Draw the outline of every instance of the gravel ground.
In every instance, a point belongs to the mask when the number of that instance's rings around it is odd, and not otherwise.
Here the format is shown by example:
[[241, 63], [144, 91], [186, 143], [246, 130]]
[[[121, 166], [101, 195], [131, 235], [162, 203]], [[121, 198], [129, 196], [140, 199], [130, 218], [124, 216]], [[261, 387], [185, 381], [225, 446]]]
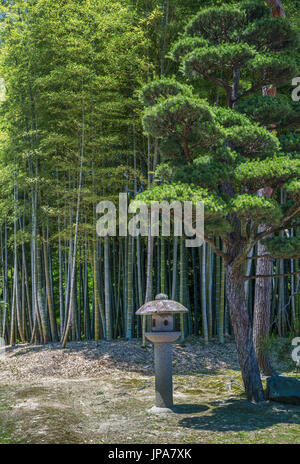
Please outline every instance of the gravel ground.
[[[175, 413], [159, 416], [152, 415], [149, 411], [154, 402], [153, 348], [149, 345], [144, 349], [139, 341], [87, 342], [71, 343], [64, 349], [58, 344], [44, 346], [22, 345], [7, 347], [5, 353], [0, 353], [0, 443], [56, 444], [81, 443], [97, 444], [142, 443], [164, 444], [187, 443], [300, 443], [300, 407], [268, 403], [257, 406], [246, 401], [234, 343], [228, 339], [223, 346], [216, 341], [205, 345], [203, 340], [191, 337], [183, 344], [174, 345], [173, 372]], [[289, 340], [281, 340], [276, 348], [282, 363], [290, 358], [291, 344]], [[287, 366], [279, 372], [295, 375], [294, 370]]]
[[[60, 344], [54, 344], [35, 346], [29, 344], [6, 348], [5, 354], [0, 357], [0, 381], [15, 380], [32, 380], [44, 378], [92, 378], [116, 371], [138, 372], [142, 374], [153, 374], [153, 348], [148, 344], [144, 349], [139, 341], [131, 341], [119, 340], [110, 342], [101, 341], [97, 344], [93, 342], [77, 342], [69, 343], [66, 348], [62, 349]], [[218, 370], [223, 368], [238, 369], [238, 362], [234, 343], [228, 342], [223, 345], [211, 342], [207, 346], [201, 341], [190, 338], [186, 343], [174, 345], [173, 364], [175, 374], [195, 373]]]

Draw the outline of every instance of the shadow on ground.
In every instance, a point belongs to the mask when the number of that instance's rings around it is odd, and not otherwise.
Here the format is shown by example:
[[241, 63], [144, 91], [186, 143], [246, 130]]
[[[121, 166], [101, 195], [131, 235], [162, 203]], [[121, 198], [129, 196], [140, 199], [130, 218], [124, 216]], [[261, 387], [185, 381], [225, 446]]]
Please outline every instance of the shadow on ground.
[[[179, 421], [179, 425], [183, 427], [195, 430], [207, 430], [219, 432], [234, 431], [252, 431], [261, 430], [279, 424], [287, 424], [300, 425], [300, 406], [289, 406], [277, 403], [266, 403], [263, 405], [258, 405], [252, 404], [245, 400], [231, 400], [224, 402], [215, 402], [206, 404], [211, 408], [211, 413], [202, 416], [186, 417]], [[300, 427], [299, 429], [299, 437], [300, 435]]]
[[192, 414], [201, 413], [206, 411], [210, 408], [208, 406], [199, 404], [175, 404], [177, 405], [173, 406], [172, 411], [177, 414]]

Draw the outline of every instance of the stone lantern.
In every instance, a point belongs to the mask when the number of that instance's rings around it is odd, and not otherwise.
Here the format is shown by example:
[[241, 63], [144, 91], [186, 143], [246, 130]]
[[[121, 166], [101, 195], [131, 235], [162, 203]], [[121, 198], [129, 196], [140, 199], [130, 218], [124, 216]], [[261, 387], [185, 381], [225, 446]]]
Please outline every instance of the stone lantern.
[[151, 315], [151, 332], [146, 332], [145, 335], [148, 340], [154, 343], [155, 382], [155, 394], [156, 398], [155, 407], [151, 409], [156, 412], [171, 410], [173, 404], [172, 368], [172, 347], [171, 343], [179, 339], [181, 332], [174, 331], [174, 315], [180, 313], [188, 313], [188, 309], [181, 304], [172, 300], [169, 300], [167, 295], [163, 294], [156, 295], [155, 301], [145, 303], [135, 314], [143, 316]]

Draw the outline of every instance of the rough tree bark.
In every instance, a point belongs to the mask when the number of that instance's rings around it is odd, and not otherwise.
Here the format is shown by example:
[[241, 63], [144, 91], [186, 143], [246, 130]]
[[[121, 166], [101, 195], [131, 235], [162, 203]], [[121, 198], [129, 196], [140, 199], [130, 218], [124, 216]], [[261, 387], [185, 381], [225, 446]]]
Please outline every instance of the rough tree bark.
[[268, 5], [271, 6], [272, 10], [272, 15], [275, 16], [285, 17], [285, 13], [284, 8], [281, 1], [279, 0], [265, 0]]
[[[255, 289], [255, 298], [253, 320], [253, 338], [258, 364], [260, 369], [263, 374], [268, 376], [274, 374], [274, 370], [272, 367], [270, 359], [264, 343], [268, 336], [270, 330], [271, 312], [272, 286], [272, 278], [261, 278], [256, 280]], [[257, 275], [271, 275], [273, 271], [273, 261], [267, 258], [257, 259], [257, 264], [256, 271]], [[264, 245], [259, 242], [257, 248], [257, 254], [262, 255], [266, 253]], [[259, 231], [259, 232], [264, 230], [262, 226]]]
[[[264, 343], [270, 331], [271, 304], [272, 294], [272, 278], [256, 279], [253, 325], [254, 342], [256, 354], [260, 370], [266, 375], [273, 375], [275, 372], [272, 367], [271, 362], [265, 348]], [[267, 258], [261, 258], [257, 260], [256, 273], [258, 275], [271, 275], [273, 270], [273, 264], [271, 260]], [[282, 4], [280, 0], [265, 0], [272, 8], [272, 16], [285, 17], [285, 12]], [[264, 96], [276, 97], [277, 87], [263, 87], [262, 91]], [[267, 187], [260, 190], [259, 195], [271, 198], [273, 191], [273, 189]], [[260, 256], [266, 254], [266, 250], [262, 243], [258, 242], [257, 254]], [[263, 229], [261, 226], [260, 230], [262, 233]]]
[[235, 338], [239, 361], [246, 392], [248, 400], [258, 402], [264, 401], [263, 390], [257, 361], [254, 348], [252, 328], [245, 297], [245, 292], [243, 272], [242, 266], [234, 266], [228, 263], [226, 266], [226, 285], [230, 316]]

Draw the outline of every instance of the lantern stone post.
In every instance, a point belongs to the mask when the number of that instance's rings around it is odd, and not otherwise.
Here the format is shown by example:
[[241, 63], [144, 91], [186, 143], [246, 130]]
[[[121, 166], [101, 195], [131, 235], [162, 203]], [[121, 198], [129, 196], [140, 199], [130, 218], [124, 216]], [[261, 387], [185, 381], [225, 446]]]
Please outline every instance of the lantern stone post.
[[145, 303], [136, 313], [138, 315], [151, 315], [151, 332], [145, 332], [146, 338], [154, 344], [155, 383], [155, 407], [152, 408], [153, 412], [159, 412], [170, 411], [173, 406], [172, 362], [172, 343], [180, 338], [181, 332], [174, 331], [174, 315], [178, 313], [187, 313], [189, 310], [179, 303], [168, 299], [168, 296], [164, 294], [159, 294], [154, 301]]

